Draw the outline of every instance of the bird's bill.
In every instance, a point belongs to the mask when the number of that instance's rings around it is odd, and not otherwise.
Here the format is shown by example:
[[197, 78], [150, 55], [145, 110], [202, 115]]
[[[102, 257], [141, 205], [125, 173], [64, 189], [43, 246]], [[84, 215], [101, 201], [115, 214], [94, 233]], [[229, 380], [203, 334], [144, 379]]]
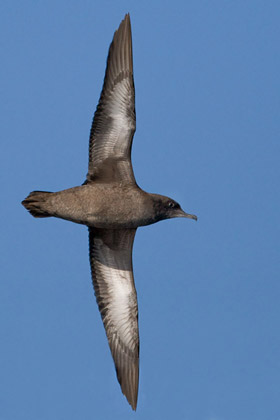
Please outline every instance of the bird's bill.
[[181, 209], [179, 209], [176, 215], [176, 217], [180, 217], [189, 218], [197, 221], [197, 219], [198, 219], [196, 215], [190, 214], [185, 212]]

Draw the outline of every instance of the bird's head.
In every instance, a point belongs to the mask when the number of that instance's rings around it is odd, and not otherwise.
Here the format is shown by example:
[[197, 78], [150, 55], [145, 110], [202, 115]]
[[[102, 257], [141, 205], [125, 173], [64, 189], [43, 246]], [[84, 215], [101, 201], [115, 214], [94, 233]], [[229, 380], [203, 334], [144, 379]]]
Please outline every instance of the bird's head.
[[156, 198], [154, 201], [154, 209], [157, 220], [161, 220], [180, 217], [183, 217], [192, 219], [197, 220], [197, 216], [192, 214], [187, 213], [182, 210], [180, 205], [174, 200], [168, 197], [162, 196], [156, 196]]

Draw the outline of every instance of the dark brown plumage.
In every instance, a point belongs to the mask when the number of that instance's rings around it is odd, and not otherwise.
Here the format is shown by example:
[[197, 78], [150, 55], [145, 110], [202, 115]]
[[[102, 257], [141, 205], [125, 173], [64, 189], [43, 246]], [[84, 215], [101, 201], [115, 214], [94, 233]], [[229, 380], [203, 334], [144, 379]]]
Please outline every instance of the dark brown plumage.
[[90, 134], [89, 151], [89, 162], [87, 178], [84, 185], [53, 193], [38, 191], [32, 192], [22, 203], [34, 217], [57, 217], [85, 225], [89, 227], [89, 249], [92, 277], [95, 293], [122, 391], [135, 411], [137, 405], [139, 370], [139, 344], [137, 299], [133, 276], [132, 261], [132, 248], [137, 227], [147, 225], [167, 218], [182, 217], [197, 219], [196, 216], [185, 213], [177, 202], [167, 197], [144, 192], [136, 183], [131, 162], [131, 151], [132, 141], [136, 126], [135, 117], [135, 97], [133, 75], [132, 46], [130, 19], [128, 13], [115, 33], [109, 51], [103, 87], [98, 105], [94, 117]]

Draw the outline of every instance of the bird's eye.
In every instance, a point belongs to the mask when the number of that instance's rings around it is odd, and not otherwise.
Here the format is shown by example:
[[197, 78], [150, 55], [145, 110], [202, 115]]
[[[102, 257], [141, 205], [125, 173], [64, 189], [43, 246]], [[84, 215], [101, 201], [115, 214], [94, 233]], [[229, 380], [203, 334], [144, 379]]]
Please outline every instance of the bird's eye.
[[180, 205], [174, 201], [172, 201], [170, 200], [167, 204], [167, 208], [172, 209], [176, 209], [180, 208]]

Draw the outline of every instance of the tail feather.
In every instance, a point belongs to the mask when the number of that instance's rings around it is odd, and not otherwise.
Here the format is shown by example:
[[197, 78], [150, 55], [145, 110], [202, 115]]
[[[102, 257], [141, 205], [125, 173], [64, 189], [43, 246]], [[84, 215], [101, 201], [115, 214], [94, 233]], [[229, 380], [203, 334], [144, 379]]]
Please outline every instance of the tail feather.
[[29, 211], [31, 215], [35, 217], [40, 218], [50, 217], [52, 215], [48, 213], [46, 203], [48, 199], [50, 194], [52, 194], [51, 192], [39, 191], [34, 191], [29, 194], [27, 198], [26, 198], [22, 201], [22, 205]]

